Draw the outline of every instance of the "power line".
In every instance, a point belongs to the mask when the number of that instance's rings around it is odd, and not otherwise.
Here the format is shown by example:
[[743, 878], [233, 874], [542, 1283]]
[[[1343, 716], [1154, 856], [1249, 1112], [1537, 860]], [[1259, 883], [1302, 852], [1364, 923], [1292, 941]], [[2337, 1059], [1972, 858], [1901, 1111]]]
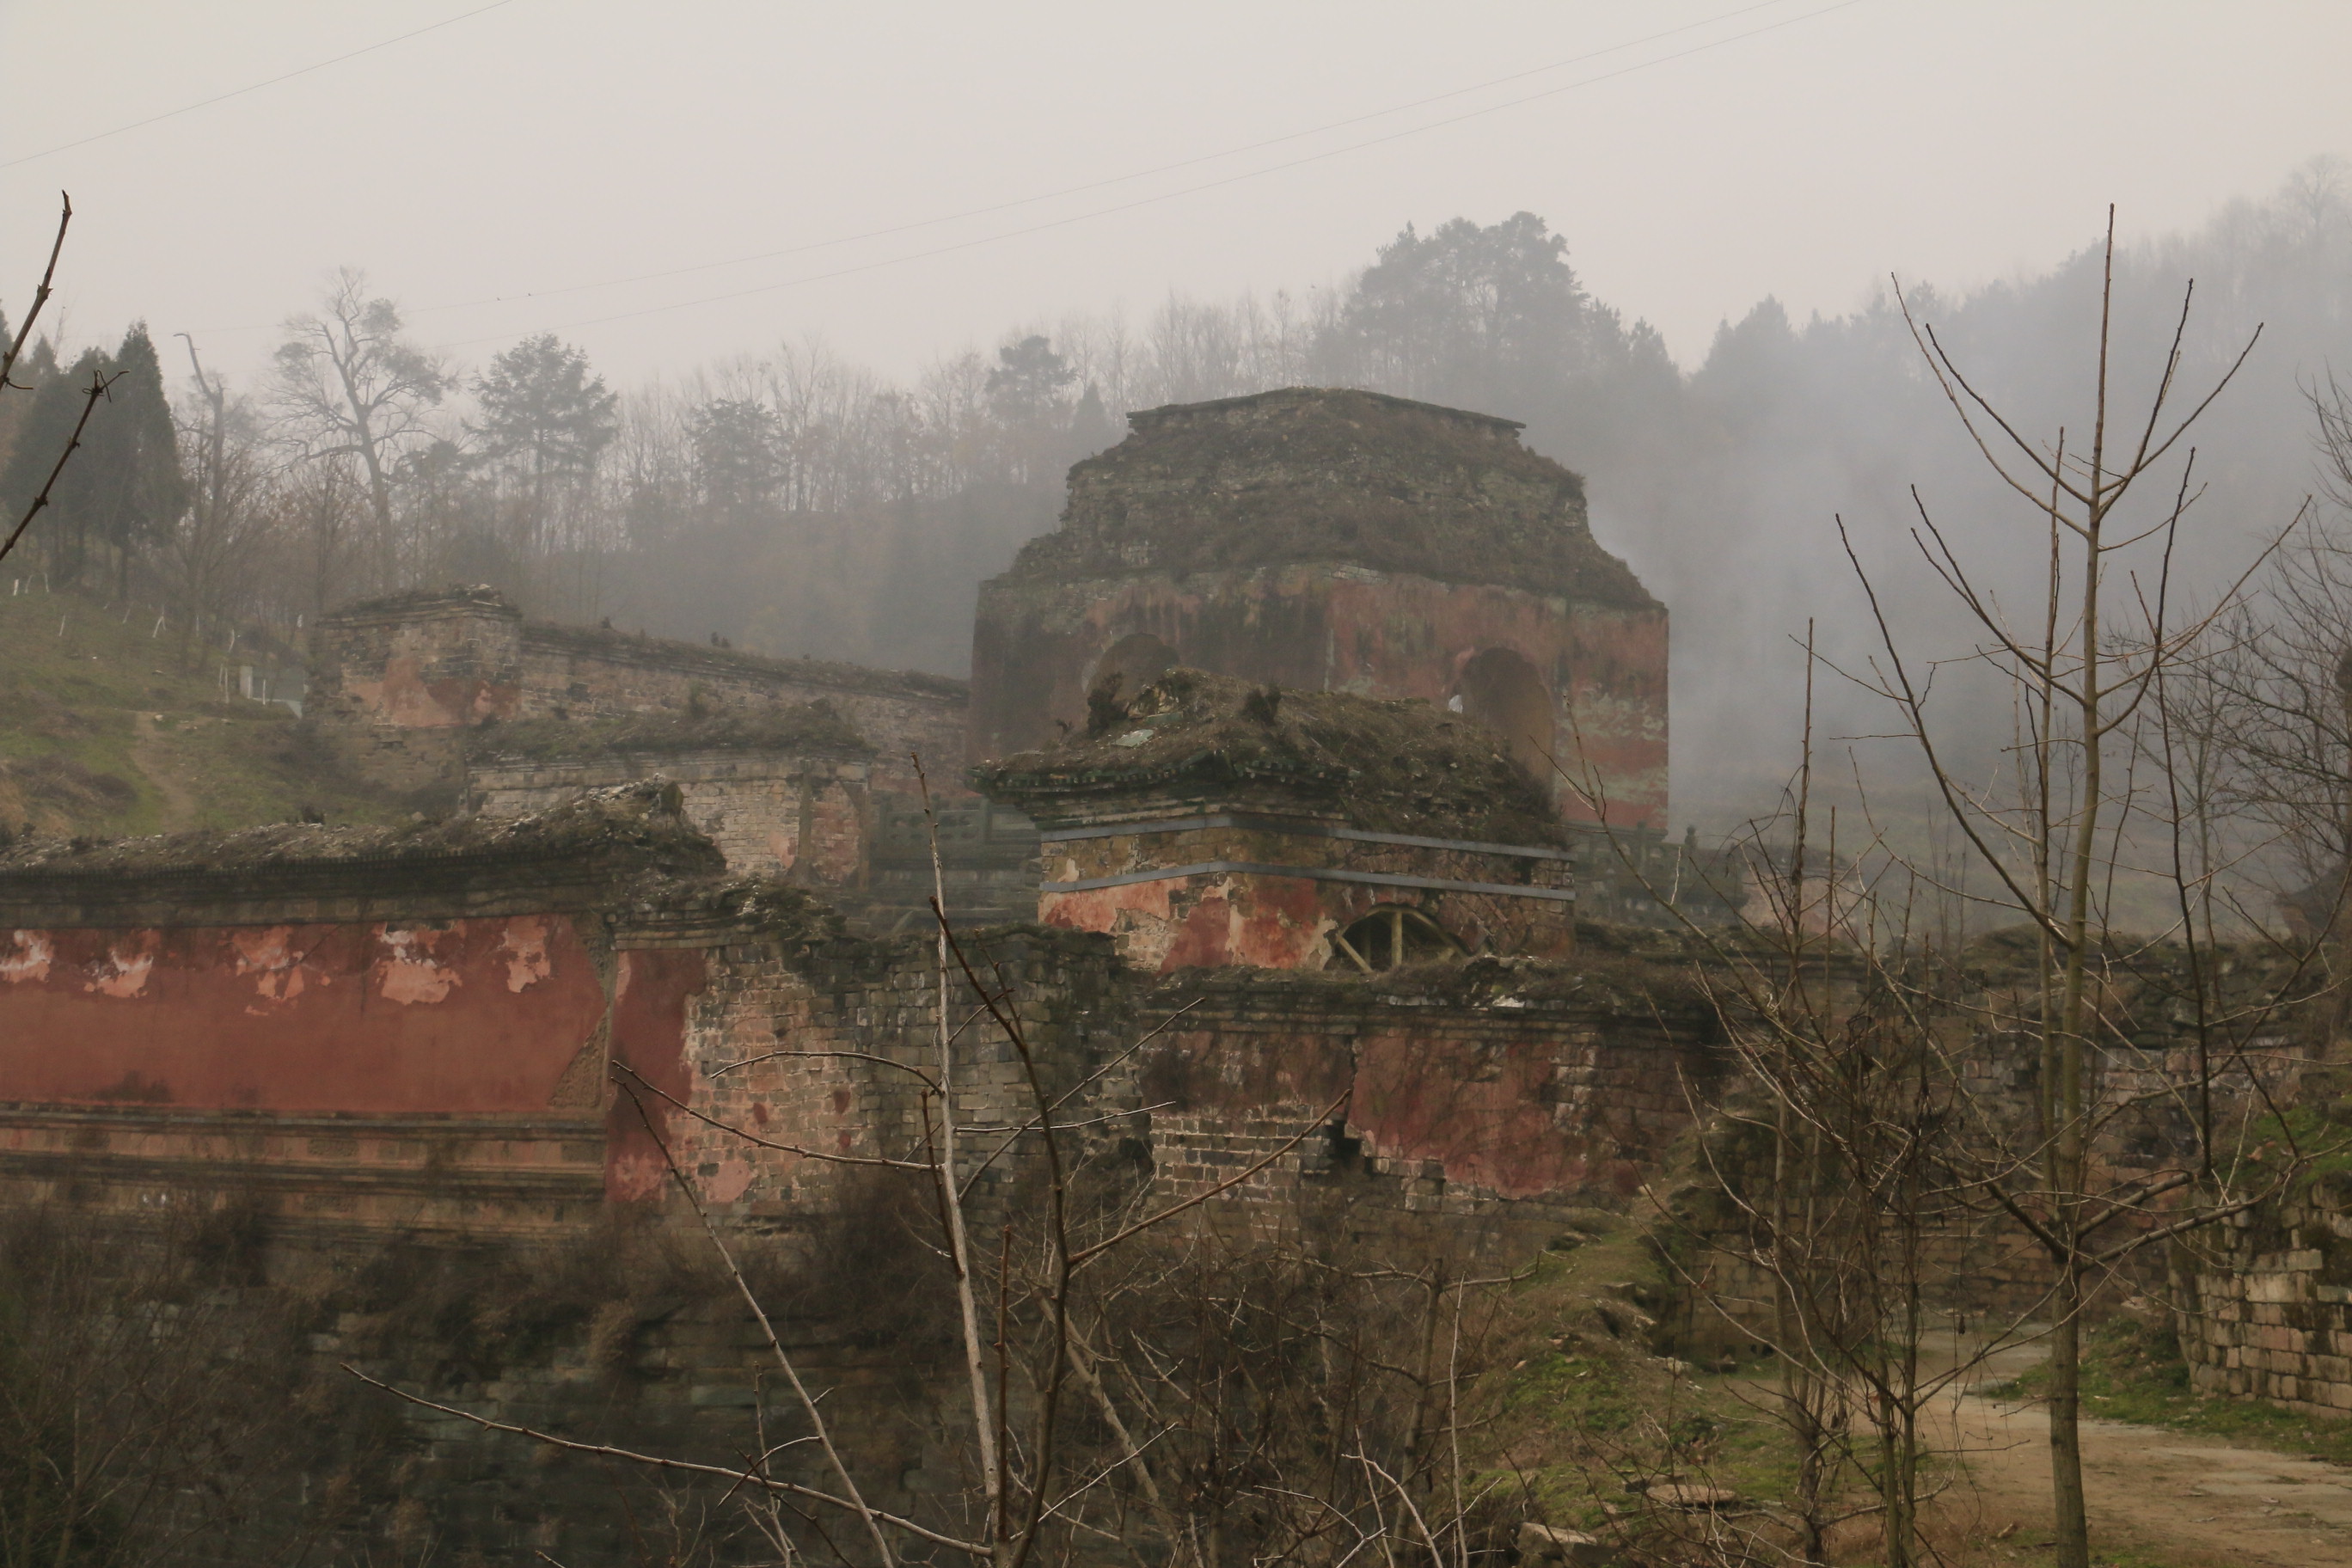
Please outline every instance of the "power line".
[[527, 335], [530, 331], [569, 331], [740, 299], [910, 263], [1059, 228], [1249, 181], [1457, 124], [1652, 68], [1862, 5], [1865, 0], [1837, 0], [1834, 4], [1650, 59], [1527, 95], [1325, 151], [1079, 214], [873, 261], [716, 294], [558, 323], [554, 326], [499, 332], [436, 345], [441, 348], [462, 348]]
[[242, 87], [142, 119], [0, 163], [0, 170], [13, 168], [155, 124], [299, 78], [456, 25], [512, 4], [514, 0], [490, 0], [489, 4], [405, 33]]
[[741, 256], [614, 278], [421, 308], [411, 314], [426, 314], [528, 299], [542, 299], [667, 279], [830, 248], [1008, 211], [1235, 157], [1466, 96], [1616, 54], [1785, 4], [1789, 0], [1754, 0], [1751, 4], [1624, 42], [1435, 94], [1265, 139], [1123, 174], [935, 216]]

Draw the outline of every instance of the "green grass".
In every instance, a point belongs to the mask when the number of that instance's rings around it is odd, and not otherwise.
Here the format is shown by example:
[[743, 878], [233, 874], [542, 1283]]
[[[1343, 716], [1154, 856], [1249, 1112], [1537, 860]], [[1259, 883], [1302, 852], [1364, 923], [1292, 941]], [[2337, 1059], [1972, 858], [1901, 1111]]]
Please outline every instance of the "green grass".
[[210, 650], [185, 650], [170, 629], [156, 637], [152, 607], [123, 615], [79, 594], [8, 595], [0, 582], [0, 826], [14, 834], [29, 823], [44, 833], [117, 837], [196, 827], [235, 827], [290, 819], [312, 805], [333, 821], [379, 822], [405, 813], [404, 804], [336, 774], [289, 708], [221, 695], [218, 669], [227, 661]]

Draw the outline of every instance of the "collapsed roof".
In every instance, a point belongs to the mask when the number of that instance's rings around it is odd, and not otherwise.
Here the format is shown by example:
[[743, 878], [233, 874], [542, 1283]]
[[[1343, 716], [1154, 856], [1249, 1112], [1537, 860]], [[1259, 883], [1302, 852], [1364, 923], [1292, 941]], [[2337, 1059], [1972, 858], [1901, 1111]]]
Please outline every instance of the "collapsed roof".
[[1590, 533], [1581, 478], [1519, 444], [1517, 422], [1363, 391], [1292, 388], [1207, 403], [1172, 405], [1130, 415], [1131, 434], [1115, 447], [1075, 466], [1060, 529], [1024, 546], [1010, 575], [1082, 579], [1146, 571], [1189, 573], [1300, 563], [1346, 563], [1458, 584], [1494, 584], [1645, 609], [1656, 604], [1624, 563], [1601, 548]]
[[1024, 752], [974, 770], [973, 780], [986, 794], [1045, 818], [1060, 815], [1076, 801], [1125, 794], [1210, 794], [1237, 786], [1268, 786], [1344, 816], [1357, 828], [1523, 845], [1556, 846], [1564, 842], [1559, 817], [1545, 790], [1486, 728], [1419, 700], [1382, 700], [1342, 693], [1265, 687], [1179, 668], [1127, 700], [1098, 688], [1090, 725], [1047, 750]]

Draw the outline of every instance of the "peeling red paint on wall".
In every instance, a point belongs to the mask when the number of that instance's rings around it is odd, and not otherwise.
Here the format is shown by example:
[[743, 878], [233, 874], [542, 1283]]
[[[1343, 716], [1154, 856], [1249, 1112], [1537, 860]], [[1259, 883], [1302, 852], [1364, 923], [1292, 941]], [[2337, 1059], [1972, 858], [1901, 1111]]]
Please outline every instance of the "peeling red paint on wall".
[[[603, 989], [590, 954], [566, 919], [453, 920], [441, 926], [350, 923], [173, 929], [12, 931], [0, 942], [0, 1101], [61, 1104], [135, 1100], [192, 1109], [460, 1113], [540, 1112], [604, 1014]], [[526, 994], [509, 988], [519, 951], [535, 953], [540, 974]]]
[[517, 710], [521, 692], [516, 684], [463, 677], [426, 678], [423, 660], [411, 654], [387, 658], [380, 680], [352, 680], [343, 687], [359, 710], [378, 722], [410, 728], [433, 728], [476, 724], [487, 720], [511, 718]]
[[1382, 1034], [1365, 1039], [1360, 1047], [1349, 1118], [1372, 1147], [1405, 1159], [1443, 1161], [1449, 1181], [1467, 1182], [1515, 1198], [1570, 1190], [1588, 1179], [1593, 1131], [1614, 1148], [1611, 1129], [1563, 1124], [1546, 1090], [1558, 1073], [1565, 1041], [1521, 1038], [1474, 1043]]
[[1451, 1011], [1412, 1022], [1374, 1015], [1353, 1026], [1237, 1028], [1216, 1017], [1169, 1037], [1151, 1073], [1196, 1141], [1272, 1123], [1292, 1126], [1339, 1098], [1345, 1131], [1391, 1173], [1413, 1174], [1433, 1162], [1446, 1182], [1506, 1198], [1556, 1197], [1582, 1191], [1616, 1191], [1625, 1173], [1654, 1166], [1689, 1120], [1689, 1080], [1696, 1066], [1681, 1047], [1661, 1037], [1571, 1017], [1505, 1019]]
[[619, 956], [612, 1017], [610, 1058], [635, 1075], [612, 1100], [606, 1123], [607, 1196], [625, 1202], [657, 1198], [670, 1176], [661, 1144], [669, 1139], [671, 1110], [664, 1096], [686, 1104], [693, 1102], [693, 1073], [685, 1055], [688, 1002], [706, 984], [707, 958], [698, 949], [662, 949], [623, 952]]

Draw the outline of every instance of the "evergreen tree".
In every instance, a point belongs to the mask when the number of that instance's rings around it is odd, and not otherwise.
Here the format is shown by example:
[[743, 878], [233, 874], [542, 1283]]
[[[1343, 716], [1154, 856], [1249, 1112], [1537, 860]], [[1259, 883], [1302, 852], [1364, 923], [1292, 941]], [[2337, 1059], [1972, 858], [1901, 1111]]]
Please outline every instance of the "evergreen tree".
[[1424, 237], [1409, 225], [1360, 276], [1336, 324], [1331, 348], [1359, 374], [1411, 395], [1525, 418], [1524, 409], [1554, 400], [1563, 381], [1586, 366], [1591, 355], [1588, 297], [1566, 258], [1566, 242], [1535, 215], [1523, 212], [1488, 227], [1457, 217]]
[[114, 553], [116, 596], [127, 595], [132, 559], [164, 537], [188, 503], [188, 489], [178, 449], [176, 427], [165, 391], [158, 354], [143, 321], [131, 327], [107, 369], [110, 381], [106, 402], [91, 419], [86, 462], [77, 460], [77, 479], [85, 484], [89, 529]]
[[783, 479], [783, 430], [776, 413], [756, 399], [715, 399], [688, 415], [686, 426], [693, 450], [696, 484], [705, 511], [717, 521], [742, 522], [766, 508]]
[[988, 372], [982, 387], [989, 412], [1000, 428], [1003, 448], [1009, 460], [1007, 477], [1023, 483], [1055, 479], [1070, 460], [1070, 407], [1067, 391], [1076, 374], [1044, 335], [1028, 335], [999, 349], [998, 364]]
[[1076, 374], [1045, 335], [1029, 335], [999, 349], [999, 364], [988, 372], [984, 390], [992, 413], [1007, 425], [1032, 426], [1062, 413], [1066, 391]]
[[535, 496], [542, 497], [551, 481], [584, 479], [617, 431], [617, 398], [591, 370], [584, 353], [545, 332], [528, 339], [492, 359], [488, 371], [474, 383], [483, 416], [476, 428], [486, 459], [517, 464], [530, 474]]
[[36, 498], [80, 417], [85, 392], [94, 376], [107, 381], [107, 393], [88, 421], [80, 456], [60, 476], [51, 494], [46, 552], [54, 582], [63, 584], [83, 582], [103, 552], [111, 552], [116, 594], [127, 593], [132, 560], [173, 525], [188, 500], [174, 426], [155, 349], [143, 323], [132, 325], [114, 355], [88, 350], [66, 374], [46, 374], [37, 383], [0, 479], [0, 500], [17, 514]]
[[[5, 469], [0, 469], [0, 504], [12, 528], [39, 493], [59, 453], [64, 451], [81, 413], [82, 392], [93, 375], [104, 374], [106, 357], [97, 350], [87, 351], [66, 374], [55, 369], [53, 353], [44, 374], [33, 374], [31, 350], [20, 361], [11, 379], [30, 389], [15, 421], [11, 448]], [[26, 543], [37, 539], [52, 581], [68, 584], [77, 578], [87, 555], [87, 521], [79, 502], [90, 465], [84, 462], [69, 465], [51, 493], [50, 505]], [[93, 414], [93, 426], [105, 410]]]
[[1107, 449], [1119, 439], [1118, 430], [1096, 384], [1088, 382], [1071, 417], [1070, 435], [1073, 462]]

